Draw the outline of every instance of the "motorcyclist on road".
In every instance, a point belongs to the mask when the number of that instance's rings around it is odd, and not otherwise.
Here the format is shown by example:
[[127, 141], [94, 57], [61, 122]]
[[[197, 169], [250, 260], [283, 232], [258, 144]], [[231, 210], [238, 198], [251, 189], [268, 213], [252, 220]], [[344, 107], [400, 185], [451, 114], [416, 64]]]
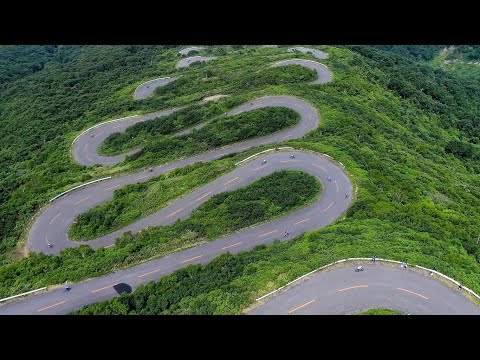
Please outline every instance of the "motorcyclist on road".
[[290, 235], [289, 234], [289, 232], [287, 231], [285, 231], [284, 236]]
[[364, 271], [363, 266], [362, 267], [361, 265], [357, 267], [357, 271], [363, 271], [363, 269]]
[[263, 159], [262, 164], [266, 164], [267, 160], [266, 162], [266, 159]]
[[295, 158], [294, 154], [292, 154], [291, 153], [290, 158]]
[[330, 176], [329, 175], [327, 179], [330, 183], [331, 181], [332, 180]]

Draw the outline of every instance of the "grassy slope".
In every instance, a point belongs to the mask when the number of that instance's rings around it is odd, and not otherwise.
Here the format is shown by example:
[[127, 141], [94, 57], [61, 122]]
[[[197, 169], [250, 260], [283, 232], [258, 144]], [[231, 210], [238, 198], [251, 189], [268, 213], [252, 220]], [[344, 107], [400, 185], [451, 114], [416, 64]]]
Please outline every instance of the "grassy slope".
[[471, 56], [465, 55], [461, 53], [455, 52], [449, 53], [437, 53], [436, 55], [429, 63], [434, 67], [440, 68], [448, 72], [451, 72], [460, 77], [465, 79], [472, 80], [472, 79], [480, 82], [480, 57], [476, 54], [471, 54]]
[[[273, 56], [281, 50], [275, 48], [239, 50], [237, 54], [188, 71], [209, 69], [214, 76], [200, 86], [195, 78], [185, 76], [185, 84], [179, 83], [172, 96], [190, 93], [191, 89], [204, 89], [192, 95], [183, 95], [183, 99], [216, 93], [248, 93], [233, 96], [226, 101], [227, 106], [234, 106], [256, 95], [269, 94], [292, 94], [306, 99], [319, 109], [321, 116], [321, 127], [303, 139], [289, 142], [292, 146], [331, 154], [341, 161], [359, 185], [358, 197], [344, 220], [286, 243], [274, 244], [232, 257], [225, 255], [206, 267], [194, 266], [182, 270], [139, 292], [146, 298], [150, 296], [157, 301], [163, 297], [171, 299], [161, 308], [149, 309], [153, 312], [198, 312], [203, 313], [240, 312], [257, 297], [312, 269], [338, 258], [371, 254], [420, 264], [434, 268], [456, 278], [476, 291], [480, 290], [479, 246], [476, 239], [480, 231], [478, 162], [471, 160], [462, 161], [444, 152], [444, 144], [459, 137], [460, 131], [454, 128], [475, 111], [475, 103], [460, 104], [463, 99], [470, 99], [470, 90], [452, 75], [432, 74], [425, 69], [415, 69], [413, 62], [401, 62], [380, 53], [366, 53], [358, 47], [351, 48], [324, 48], [331, 56], [325, 62], [334, 73], [334, 82], [325, 86], [312, 86], [302, 83], [288, 83], [255, 89], [254, 81], [224, 81], [262, 66], [284, 56]], [[0, 269], [0, 279], [9, 279], [38, 260], [33, 257], [27, 261]], [[65, 258], [46, 262], [57, 272]], [[88, 249], [79, 249], [68, 254], [71, 258], [82, 256]], [[128, 248], [121, 255], [131, 259], [133, 248]], [[113, 110], [103, 106], [99, 103], [96, 112]], [[128, 161], [114, 169], [120, 171], [128, 168]], [[228, 274], [218, 265], [228, 262]], [[251, 57], [254, 52], [265, 53], [266, 57]], [[160, 93], [158, 98], [167, 101], [168, 94]], [[52, 271], [46, 265], [37, 271]], [[198, 87], [186, 86], [189, 80]], [[444, 102], [437, 99], [442, 96], [448, 96]], [[168, 104], [180, 102], [181, 96]], [[463, 115], [456, 110], [461, 107], [465, 111]], [[234, 157], [223, 161], [233, 163]]]
[[386, 309], [370, 309], [359, 313], [358, 315], [404, 315], [404, 313], [396, 310]]
[[[59, 46], [54, 52], [54, 60], [45, 64], [42, 70], [4, 85], [0, 94], [0, 122], [2, 129], [0, 136], [0, 264], [6, 264], [18, 258], [27, 234], [26, 228], [34, 213], [53, 196], [69, 188], [92, 179], [133, 170], [144, 165], [138, 163], [122, 164], [106, 169], [99, 167], [86, 168], [73, 162], [70, 153], [72, 140], [84, 129], [99, 122], [136, 113], [146, 113], [177, 106], [188, 105], [206, 96], [221, 93], [238, 94], [237, 88], [242, 87], [249, 95], [233, 96], [222, 101], [220, 108], [224, 111], [254, 96], [253, 90], [267, 87], [271, 84], [307, 81], [313, 78], [314, 72], [299, 67], [294, 69], [276, 68], [268, 70], [268, 65], [289, 56], [274, 49], [262, 49], [262, 57], [240, 56], [259, 52], [256, 48], [226, 47], [229, 55], [214, 62], [176, 71], [174, 67], [179, 58], [178, 51], [181, 47], [166, 48], [161, 46]], [[157, 96], [140, 102], [133, 100], [134, 89], [144, 81], [157, 76], [182, 75], [181, 79], [169, 86], [159, 90]], [[226, 49], [214, 47], [207, 52], [216, 56], [224, 54]], [[0, 61], [11, 59], [10, 54], [0, 50]], [[205, 70], [211, 71], [208, 80], [202, 80]], [[158, 164], [163, 159], [155, 159]]]
[[[176, 198], [220, 175], [224, 174], [228, 168], [224, 167], [219, 169], [214, 169], [216, 163], [212, 163], [212, 170], [206, 172], [202, 170], [202, 176], [197, 173], [184, 178], [167, 175], [160, 177], [161, 179], [170, 177], [170, 181], [160, 183], [155, 180], [151, 180], [147, 183], [132, 185], [116, 191], [112, 201], [96, 207], [80, 215], [70, 229], [69, 234], [74, 240], [90, 240], [118, 229], [156, 211], [161, 209]], [[266, 108], [234, 116], [226, 120], [220, 119], [189, 135], [185, 135], [177, 139], [167, 138], [160, 140], [155, 139], [146, 145], [147, 151], [160, 157], [165, 160], [199, 153], [246, 139], [262, 136], [297, 124], [300, 118], [298, 114], [291, 109], [283, 108]], [[159, 148], [159, 151], [153, 151], [152, 148]], [[127, 136], [127, 145], [131, 138]]]
[[[476, 239], [480, 231], [478, 162], [458, 160], [444, 151], [445, 144], [461, 134], [455, 128], [446, 126], [445, 118], [453, 113], [457, 116], [451, 124], [465, 120], [453, 107], [455, 103], [442, 109], [436, 103], [438, 95], [430, 91], [443, 91], [450, 86], [461, 86], [462, 82], [449, 75], [446, 80], [440, 72], [435, 74], [441, 79], [435, 84], [429, 78], [431, 88], [418, 97], [399, 96], [405, 89], [390, 81], [389, 69], [374, 66], [374, 61], [343, 50], [331, 49], [329, 64], [335, 75], [335, 82], [316, 91], [300, 86], [289, 88], [289, 92], [309, 100], [321, 109], [323, 126], [303, 140], [290, 142], [293, 146], [330, 153], [343, 162], [360, 184], [358, 198], [343, 221], [301, 237], [295, 241], [264, 247], [232, 257], [225, 255], [218, 259], [217, 263], [228, 262], [235, 271], [225, 274], [216, 262], [206, 266], [193, 266], [140, 289], [136, 295], [114, 300], [85, 311], [114, 311], [138, 313], [238, 313], [253, 302], [254, 298], [283, 285], [294, 278], [326, 263], [345, 257], [365, 256], [374, 253], [387, 257], [432, 267], [452, 276], [475, 290], [480, 291], [479, 259], [480, 253]], [[413, 72], [412, 79], [405, 85], [412, 86], [412, 96], [425, 86]], [[203, 286], [191, 287], [199, 281]], [[215, 279], [210, 286], [206, 279]]]

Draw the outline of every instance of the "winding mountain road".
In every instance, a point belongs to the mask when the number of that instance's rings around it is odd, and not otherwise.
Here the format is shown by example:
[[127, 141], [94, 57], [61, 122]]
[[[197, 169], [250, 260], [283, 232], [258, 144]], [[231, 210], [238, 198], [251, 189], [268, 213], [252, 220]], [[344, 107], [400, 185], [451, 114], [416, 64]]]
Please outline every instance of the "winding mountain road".
[[394, 309], [414, 315], [480, 315], [480, 307], [456, 290], [439, 281], [412, 268], [403, 269], [396, 265], [380, 263], [369, 263], [364, 265], [365, 270], [361, 272], [355, 272], [356, 264], [320, 272], [297, 284], [284, 290], [278, 295], [264, 300], [248, 313], [255, 315], [283, 314], [308, 315], [319, 314], [338, 315], [351, 314], [372, 308], [385, 308]]
[[328, 54], [316, 49], [308, 48], [300, 46], [299, 47], [295, 47], [291, 48], [288, 49], [289, 52], [296, 51], [298, 51], [304, 53], [308, 53], [312, 55], [318, 59], [326, 59], [328, 58]]
[[185, 48], [179, 51], [180, 54], [186, 56], [187, 56], [192, 52], [197, 52], [203, 49], [203, 47], [198, 47], [195, 46], [191, 47]]
[[[58, 254], [62, 249], [87, 244], [94, 248], [114, 246], [115, 240], [127, 231], [137, 232], [149, 226], [170, 225], [178, 219], [185, 219], [200, 205], [216, 194], [237, 189], [276, 171], [286, 169], [300, 170], [316, 177], [322, 184], [322, 194], [316, 202], [291, 214], [191, 248], [120, 271], [74, 284], [69, 292], [64, 293], [61, 289], [53, 290], [0, 306], [0, 314], [66, 314], [85, 305], [105, 300], [118, 295], [120, 287], [134, 289], [140, 285], [160, 278], [190, 264], [200, 263], [205, 264], [224, 252], [236, 253], [278, 240], [285, 241], [303, 233], [324, 227], [341, 217], [351, 202], [353, 191], [351, 183], [341, 167], [329, 159], [312, 153], [299, 151], [269, 153], [242, 164], [229, 173], [196, 190], [157, 212], [110, 234], [88, 242], [74, 242], [69, 239], [67, 233], [69, 227], [78, 215], [112, 199], [114, 191], [126, 185], [143, 182], [167, 172], [200, 161], [207, 162], [257, 146], [299, 138], [318, 127], [319, 118], [316, 110], [306, 102], [298, 98], [279, 96], [258, 98], [225, 114], [231, 116], [265, 107], [280, 106], [289, 108], [300, 114], [300, 121], [296, 126], [267, 136], [246, 141], [130, 175], [122, 176], [77, 190], [57, 199], [38, 216], [29, 232], [28, 243], [31, 250], [48, 254]], [[318, 307], [322, 302], [313, 296], [318, 296], [314, 289], [324, 286], [324, 282], [316, 283], [316, 277], [296, 287], [297, 291], [290, 291], [273, 299], [251, 313], [289, 313], [295, 305], [298, 311], [332, 313], [341, 312], [335, 302], [343, 304], [335, 292], [334, 285], [352, 284], [353, 274], [335, 270], [327, 282], [327, 306]], [[101, 124], [85, 131], [74, 141], [72, 152], [75, 161], [86, 166], [97, 164], [104, 166], [116, 164], [140, 149], [116, 156], [100, 156], [97, 149], [110, 134], [123, 131], [134, 124], [168, 115], [182, 108], [177, 108], [139, 116], [118, 119]], [[332, 80], [332, 73], [323, 65], [313, 61], [295, 59], [279, 62], [273, 66], [296, 64], [314, 69], [319, 77], [311, 84], [323, 84]], [[406, 280], [410, 283], [413, 279], [402, 279], [393, 283], [390, 278], [382, 279], [383, 274], [368, 270], [355, 278], [373, 288], [383, 284], [404, 286]], [[138, 100], [150, 97], [156, 87], [165, 85], [175, 79], [160, 78], [140, 85], [133, 96]], [[180, 69], [198, 61], [208, 61], [214, 58], [194, 57], [181, 60], [176, 67]], [[308, 308], [314, 302], [318, 303]]]
[[142, 100], [153, 96], [154, 89], [165, 86], [172, 82], [177, 80], [177, 77], [163, 77], [161, 78], [153, 79], [145, 82], [139, 85], [136, 89], [134, 93], [134, 100]]
[[[200, 161], [207, 162], [232, 153], [236, 153], [254, 147], [301, 137], [317, 127], [319, 120], [316, 110], [306, 102], [298, 98], [278, 96], [260, 98], [240, 106], [227, 113], [227, 117], [261, 108], [278, 106], [290, 108], [300, 114], [300, 121], [296, 126], [267, 136], [245, 141], [185, 159], [134, 174], [119, 177], [81, 189], [60, 198], [47, 207], [35, 221], [29, 233], [29, 246], [32, 251], [56, 254], [65, 248], [87, 244], [94, 248], [112, 245], [117, 238], [127, 231], [137, 232], [149, 226], [169, 225], [178, 219], [186, 218], [199, 205], [215, 194], [226, 190], [220, 184], [233, 176], [238, 177], [238, 181], [230, 186], [229, 190], [245, 185], [269, 173], [269, 170], [274, 168], [274, 164], [269, 164], [263, 169], [253, 172], [245, 165], [207, 185], [161, 210], [127, 226], [122, 229], [88, 242], [73, 242], [67, 236], [68, 229], [78, 215], [112, 199], [115, 190], [129, 184], [143, 182], [169, 171]], [[126, 155], [103, 157], [98, 155], [97, 148], [110, 133], [118, 131], [118, 123], [124, 124], [123, 130], [135, 123], [163, 115], [172, 113], [175, 109], [127, 119], [123, 121], [107, 123], [81, 135], [74, 144], [74, 156], [76, 161], [86, 164], [85, 159], [96, 159], [91, 162], [108, 166]], [[311, 154], [302, 153], [295, 161], [278, 162], [286, 168], [294, 164], [306, 170], [310, 167], [314, 175], [324, 170], [324, 178], [328, 173], [333, 179], [329, 186], [335, 189], [335, 197], [349, 195], [348, 200], [333, 204], [325, 215], [333, 219], [344, 211], [350, 200], [351, 186], [341, 169], [329, 161], [317, 156], [313, 159]], [[210, 193], [200, 201], [192, 203], [192, 199], [208, 192]], [[165, 217], [180, 207], [182, 212], [170, 217]], [[308, 229], [319, 228], [313, 221]], [[322, 198], [330, 200], [326, 189]], [[305, 167], [304, 158], [310, 161]], [[318, 159], [317, 167], [311, 164]], [[274, 160], [277, 155], [268, 155]], [[53, 244], [52, 248], [47, 247], [48, 243]], [[284, 160], [289, 156], [282, 154]]]
[[182, 59], [175, 65], [176, 69], [179, 69], [188, 67], [194, 63], [199, 62], [203, 62], [210, 61], [216, 59], [216, 57], [210, 57], [196, 56], [192, 56], [194, 57], [190, 57]]
[[314, 70], [317, 74], [317, 78], [313, 81], [309, 83], [313, 85], [318, 84], [323, 84], [327, 83], [331, 81], [333, 76], [329, 69], [324, 65], [320, 63], [314, 61], [301, 59], [292, 59], [278, 62], [272, 65], [272, 67], [294, 65], [298, 65]]

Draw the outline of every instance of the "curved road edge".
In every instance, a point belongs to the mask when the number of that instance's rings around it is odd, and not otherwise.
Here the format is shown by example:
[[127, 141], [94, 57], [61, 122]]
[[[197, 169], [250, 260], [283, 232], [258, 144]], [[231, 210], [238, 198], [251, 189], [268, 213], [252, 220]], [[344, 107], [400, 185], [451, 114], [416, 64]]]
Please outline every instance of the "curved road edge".
[[134, 92], [133, 96], [135, 100], [142, 100], [148, 98], [152, 96], [155, 89], [165, 86], [172, 82], [176, 81], [179, 77], [160, 77], [162, 78], [157, 78], [150, 80], [138, 85]]
[[296, 51], [313, 55], [315, 58], [320, 59], [326, 59], [328, 58], [328, 54], [320, 50], [315, 49], [311, 48], [307, 48], [302, 46], [298, 46], [298, 47], [289, 48], [287, 51], [289, 52]]
[[[434, 270], [417, 265], [409, 265], [409, 270], [401, 266], [402, 262], [393, 260], [376, 258], [374, 263], [371, 258], [348, 258], [325, 265], [306, 274], [267, 294], [256, 299], [256, 303], [244, 311], [251, 315], [284, 314], [350, 314], [370, 308], [381, 307], [391, 308], [414, 314], [480, 314], [480, 297], [470, 289], [463, 287], [455, 280]], [[365, 271], [357, 274], [352, 266], [347, 266], [348, 263], [362, 264], [366, 262]], [[344, 291], [349, 296], [343, 296]]]
[[315, 61], [302, 59], [288, 59], [290, 60], [285, 60], [274, 63], [272, 67], [284, 66], [293, 65], [299, 65], [316, 71], [317, 75], [317, 79], [316, 79], [308, 84], [314, 85], [319, 84], [324, 84], [332, 81], [333, 75], [326, 65]]
[[[250, 183], [262, 177], [279, 170], [288, 169], [304, 171], [314, 176], [322, 183], [323, 191], [319, 199], [314, 203], [287, 215], [243, 230], [228, 236], [181, 251], [116, 272], [72, 285], [72, 290], [66, 293], [59, 289], [1, 306], [0, 314], [64, 314], [88, 304], [108, 299], [119, 294], [114, 287], [118, 284], [126, 284], [133, 289], [152, 280], [156, 280], [190, 264], [205, 264], [224, 252], [236, 253], [253, 248], [258, 245], [271, 243], [276, 240], [285, 241], [309, 231], [319, 229], [336, 221], [350, 204], [353, 190], [349, 179], [341, 168], [329, 159], [318, 155], [296, 151], [290, 151], [296, 156], [292, 160], [285, 151], [266, 156], [267, 163], [263, 165], [261, 159], [256, 159], [236, 168], [231, 172], [217, 179], [165, 208], [162, 217], [166, 223], [177, 219], [171, 216], [185, 209], [186, 217], [191, 211], [190, 205], [196, 206], [201, 200], [205, 201], [216, 192], [230, 191]], [[327, 176], [331, 176], [333, 181], [328, 181]], [[345, 192], [348, 196], [344, 197]]]
[[[59, 253], [63, 248], [88, 244], [94, 248], [110, 245], [126, 231], [137, 232], [147, 226], [159, 225], [160, 214], [162, 210], [114, 232], [88, 242], [72, 242], [67, 235], [69, 226], [73, 223], [78, 215], [110, 200], [113, 196], [115, 190], [127, 185], [142, 182], [177, 168], [186, 166], [199, 161], [205, 162], [217, 159], [223, 156], [266, 144], [281, 142], [285, 140], [299, 138], [318, 127], [319, 121], [319, 116], [315, 108], [305, 101], [294, 97], [284, 96], [269, 96], [256, 99], [239, 106], [228, 112], [226, 116], [232, 116], [242, 113], [266, 107], [277, 106], [287, 107], [299, 113], [300, 121], [296, 126], [262, 137], [248, 140], [217, 149], [191, 157], [166, 164], [136, 173], [122, 176], [70, 193], [48, 206], [35, 221], [29, 231], [28, 243], [31, 250], [48, 254]], [[109, 123], [94, 131], [99, 134], [93, 137], [88, 132], [75, 143], [75, 153], [81, 157], [97, 157], [96, 149], [111, 132], [116, 132], [116, 123]], [[154, 113], [128, 120], [126, 124], [122, 122], [124, 129], [134, 122], [144, 121], [159, 114]], [[79, 153], [83, 148], [87, 149], [85, 153]], [[52, 248], [47, 247], [48, 243], [53, 244]]]
[[198, 56], [194, 56], [192, 57], [184, 58], [177, 62], [175, 66], [176, 69], [180, 69], [188, 67], [194, 63], [199, 62], [204, 62], [214, 60], [218, 58], [216, 57], [210, 57]]

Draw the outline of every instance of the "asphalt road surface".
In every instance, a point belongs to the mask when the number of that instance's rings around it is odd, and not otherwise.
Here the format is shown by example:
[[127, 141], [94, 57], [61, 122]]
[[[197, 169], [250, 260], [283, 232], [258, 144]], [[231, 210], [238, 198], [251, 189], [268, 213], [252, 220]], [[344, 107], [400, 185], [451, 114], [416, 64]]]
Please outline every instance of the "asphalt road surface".
[[216, 57], [206, 57], [198, 56], [195, 56], [183, 59], [182, 59], [175, 65], [176, 69], [179, 69], [188, 67], [192, 64], [198, 62], [203, 62], [210, 61], [216, 59]]
[[293, 314], [298, 315], [327, 314], [331, 315], [350, 314], [372, 308], [387, 308], [397, 310], [414, 315], [443, 315], [473, 314], [480, 315], [480, 308], [454, 288], [450, 287], [439, 281], [412, 269], [402, 269], [399, 265], [393, 266], [389, 264], [364, 264], [365, 271], [361, 272], [355, 272], [356, 264], [317, 273], [313, 275], [308, 279], [281, 291], [279, 295], [273, 295], [261, 301], [261, 304], [249, 313], [255, 315], [264, 315], [275, 314], [284, 315]]
[[318, 59], [324, 59], [328, 58], [328, 54], [325, 53], [319, 50], [310, 48], [302, 47], [301, 46], [299, 47], [289, 48], [288, 51], [298, 51], [303, 53], [307, 53], [311, 54]]
[[175, 78], [167, 77], [162, 77], [164, 78], [159, 78], [147, 81], [139, 85], [134, 92], [134, 96], [135, 100], [142, 100], [153, 96], [153, 93], [156, 88], [163, 87], [179, 78], [173, 77]]
[[184, 108], [185, 107], [181, 107], [148, 114], [117, 119], [111, 122], [107, 122], [100, 125], [85, 132], [74, 142], [72, 152], [75, 161], [82, 165], [91, 166], [97, 164], [104, 166], [108, 166], [113, 165], [122, 161], [129, 155], [136, 153], [141, 149], [138, 149], [122, 154], [114, 156], [102, 156], [98, 154], [98, 149], [109, 135], [116, 132], [123, 132], [129, 127], [138, 123], [169, 115]]
[[[299, 138], [318, 127], [319, 119], [316, 110], [303, 100], [292, 97], [275, 96], [273, 97], [263, 97], [238, 107], [229, 112], [226, 116], [231, 116], [256, 109], [277, 106], [287, 107], [299, 113], [300, 121], [296, 126], [267, 136], [245, 141], [185, 159], [134, 174], [119, 177], [80, 189], [61, 197], [50, 205], [38, 216], [29, 232], [29, 248], [35, 252], [58, 253], [64, 248], [88, 244], [94, 248], [112, 245], [117, 238], [127, 231], [137, 232], [149, 226], [167, 225], [173, 223], [177, 218], [184, 219], [199, 205], [215, 194], [226, 190], [231, 190], [245, 185], [267, 174], [274, 169], [278, 170], [293, 165], [303, 167], [310, 172], [327, 171], [332, 178], [331, 187], [335, 189], [335, 196], [345, 197], [345, 193], [351, 194], [351, 186], [347, 179], [341, 176], [342, 170], [328, 160], [315, 156], [322, 169], [312, 165], [313, 160], [312, 155], [303, 154], [292, 162], [279, 162], [279, 168], [273, 163], [252, 172], [249, 165], [242, 166], [160, 211], [129, 225], [122, 229], [88, 242], [73, 242], [67, 236], [68, 229], [78, 215], [112, 199], [114, 191], [126, 185], [143, 182], [167, 172], [199, 161], [208, 162], [228, 154], [240, 152], [249, 148], [271, 143], [281, 142], [290, 139]], [[81, 158], [98, 156], [93, 150], [102, 143], [87, 132], [76, 141], [76, 148], [87, 148], [87, 153], [80, 153]], [[334, 203], [325, 215], [342, 214], [351, 196], [341, 203]], [[91, 130], [101, 133], [99, 137], [107, 137], [109, 131], [118, 131], [112, 127], [116, 123], [107, 123], [104, 128], [98, 128]], [[239, 178], [227, 188], [220, 185], [229, 180], [231, 176]], [[192, 199], [208, 192], [212, 192], [200, 201], [191, 204]], [[98, 162], [104, 161], [110, 164], [110, 158], [98, 157]], [[165, 217], [180, 208], [183, 210], [173, 216]], [[324, 192], [325, 202], [331, 198]], [[288, 156], [281, 154], [282, 161]], [[270, 155], [273, 161], [277, 155]], [[52, 248], [47, 247], [48, 243], [53, 244]], [[315, 223], [312, 228], [317, 228]], [[304, 161], [308, 162], [306, 167]]]
[[[118, 295], [120, 285], [133, 289], [152, 280], [156, 280], [185, 266], [196, 263], [207, 263], [223, 252], [237, 253], [278, 239], [284, 241], [302, 233], [326, 226], [340, 217], [350, 204], [352, 196], [352, 186], [347, 176], [339, 166], [326, 158], [307, 152], [294, 151], [290, 153], [271, 153], [239, 166], [231, 172], [198, 189], [161, 210], [120, 230], [87, 243], [94, 248], [114, 246], [114, 241], [126, 231], [138, 232], [148, 226], [168, 225], [179, 219], [186, 219], [195, 208], [216, 194], [237, 189], [273, 172], [284, 169], [294, 169], [309, 173], [321, 181], [323, 188], [321, 197], [314, 203], [300, 210], [283, 217], [216, 240], [117, 272], [74, 284], [69, 292], [54, 290], [0, 306], [0, 314], [66, 314], [85, 305], [105, 300]], [[316, 110], [303, 100], [291, 97], [263, 97], [228, 112], [227, 116], [233, 116], [242, 112], [270, 106], [282, 106], [291, 108], [300, 114], [301, 119], [297, 126], [265, 137], [246, 141], [189, 158], [130, 175], [119, 177], [72, 192], [56, 200], [37, 217], [29, 233], [28, 243], [32, 251], [48, 253], [57, 253], [62, 249], [83, 244], [68, 240], [67, 230], [78, 215], [112, 199], [114, 191], [128, 184], [143, 182], [169, 171], [200, 161], [210, 161], [231, 153], [240, 152], [252, 147], [301, 137], [318, 126], [319, 120]], [[106, 166], [122, 161], [127, 154], [110, 157], [98, 156], [97, 149], [110, 133], [122, 131], [136, 123], [167, 115], [179, 110], [178, 108], [145, 115], [116, 120], [87, 131], [75, 141], [72, 152], [76, 161], [85, 165], [99, 164]], [[316, 83], [325, 83], [332, 79], [331, 73], [322, 64], [301, 60], [289, 60], [275, 65], [279, 66], [294, 63], [316, 69], [318, 76]], [[307, 305], [298, 304], [295, 312], [314, 310], [319, 302], [311, 291], [315, 288], [315, 284], [291, 297], [299, 303], [310, 296]], [[281, 295], [252, 313], [270, 312], [281, 313], [287, 308], [281, 302], [285, 295]], [[375, 278], [367, 278], [374, 272], [373, 268], [361, 273], [350, 273], [340, 277], [346, 285], [352, 278], [357, 280], [370, 279], [367, 285], [375, 289]], [[193, 57], [181, 60], [176, 68], [185, 67], [196, 61], [207, 61], [214, 58]], [[330, 303], [335, 304], [335, 296], [340, 289], [329, 290], [332, 297]], [[382, 281], [390, 286], [398, 284], [389, 279]], [[285, 304], [291, 312], [290, 304], [287, 299]], [[48, 243], [54, 244], [52, 248], [47, 247]], [[407, 286], [399, 281], [398, 286]], [[337, 274], [337, 270], [326, 274]], [[262, 163], [263, 158], [267, 160], [266, 164]], [[143, 94], [149, 93], [143, 88]], [[415, 291], [415, 286], [408, 291]]]
[[309, 83], [312, 84], [323, 84], [327, 83], [331, 81], [333, 75], [325, 65], [314, 61], [299, 59], [293, 59], [291, 60], [287, 60], [278, 62], [272, 65], [274, 67], [278, 66], [299, 65], [316, 71], [317, 75], [317, 79]]
[[188, 54], [192, 52], [197, 52], [204, 48], [202, 47], [197, 47], [193, 46], [195, 47], [190, 47], [180, 50], [179, 52], [181, 55], [188, 56]]
[[[256, 159], [243, 165], [175, 202], [153, 215], [141, 220], [134, 225], [137, 229], [150, 225], [168, 225], [179, 219], [186, 218], [194, 209], [217, 193], [233, 190], [246, 185], [272, 172], [284, 169], [292, 169], [304, 171], [316, 177], [322, 182], [323, 192], [318, 201], [294, 213], [219, 239], [105, 276], [96, 278], [72, 285], [72, 290], [67, 293], [56, 290], [0, 306], [0, 314], [65, 314], [81, 306], [108, 299], [118, 294], [112, 285], [122, 283], [127, 284], [133, 289], [152, 280], [157, 280], [161, 277], [190, 264], [199, 263], [207, 263], [223, 252], [235, 253], [252, 248], [258, 245], [271, 243], [276, 239], [283, 241], [305, 232], [326, 226], [339, 218], [348, 207], [352, 196], [352, 187], [348, 178], [339, 166], [327, 159], [313, 154], [294, 151], [295, 158], [291, 160], [289, 152], [280, 152]], [[87, 201], [98, 202], [97, 197], [111, 197], [111, 190], [106, 190], [118, 184], [119, 178], [110, 182], [97, 185], [95, 189], [91, 187], [83, 194], [75, 193], [54, 204], [41, 216], [38, 228], [33, 233], [38, 235], [38, 246], [46, 250], [42, 237], [44, 233], [51, 234], [57, 242], [52, 250], [56, 252], [61, 248], [75, 245], [66, 238], [65, 231], [75, 214], [82, 212], [93, 205], [81, 205]], [[94, 247], [111, 245], [116, 235], [102, 238], [93, 242]], [[86, 201], [80, 202], [84, 195], [91, 196]], [[327, 176], [332, 176], [332, 182], [327, 181]], [[264, 158], [268, 161], [265, 165], [261, 163]], [[142, 173], [135, 176], [140, 179]], [[37, 243], [34, 237], [30, 239]], [[286, 230], [289, 234], [284, 236]]]

